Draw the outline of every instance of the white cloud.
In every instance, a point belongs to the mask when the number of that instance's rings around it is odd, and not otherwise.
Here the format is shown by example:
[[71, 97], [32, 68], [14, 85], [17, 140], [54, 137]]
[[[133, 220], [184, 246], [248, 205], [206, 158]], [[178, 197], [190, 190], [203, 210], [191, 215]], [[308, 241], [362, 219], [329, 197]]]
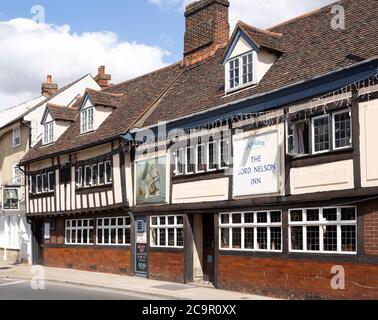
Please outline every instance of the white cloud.
[[0, 69], [2, 73], [0, 80], [0, 108], [15, 105], [36, 96], [40, 93], [40, 86], [46, 75], [51, 73], [60, 85], [66, 84], [88, 73], [96, 75], [98, 66], [105, 65], [108, 71], [113, 77], [112, 81], [116, 83], [145, 73], [158, 68], [164, 66], [163, 58], [170, 54], [160, 48], [134, 42], [123, 42], [119, 41], [116, 34], [109, 32], [100, 32], [77, 34], [71, 32], [69, 26], [59, 26], [35, 23], [31, 20], [20, 18], [0, 23]]
[[[281, 22], [307, 12], [318, 8], [336, 1], [337, 0], [313, 0], [311, 1], [301, 0], [230, 0], [230, 22], [232, 29], [237, 21], [241, 20], [257, 27], [264, 28], [270, 27]], [[173, 8], [182, 12], [186, 5], [196, 0], [148, 0], [149, 3], [157, 5], [162, 8]]]

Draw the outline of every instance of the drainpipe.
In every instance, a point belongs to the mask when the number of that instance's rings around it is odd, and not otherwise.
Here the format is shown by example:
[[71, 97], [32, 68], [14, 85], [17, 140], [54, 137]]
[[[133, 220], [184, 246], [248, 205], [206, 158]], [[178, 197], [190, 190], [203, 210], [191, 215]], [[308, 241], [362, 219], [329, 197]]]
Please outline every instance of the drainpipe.
[[3, 260], [6, 261], [7, 261], [7, 252], [8, 236], [8, 229], [7, 216], [5, 216], [4, 225], [5, 236], [4, 251]]

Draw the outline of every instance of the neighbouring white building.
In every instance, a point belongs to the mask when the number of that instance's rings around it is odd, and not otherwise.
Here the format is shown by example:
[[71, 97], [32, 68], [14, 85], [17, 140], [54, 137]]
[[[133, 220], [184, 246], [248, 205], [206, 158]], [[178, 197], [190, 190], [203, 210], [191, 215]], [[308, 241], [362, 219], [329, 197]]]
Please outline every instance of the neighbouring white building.
[[31, 228], [25, 216], [25, 179], [23, 173], [18, 166], [19, 162], [29, 149], [37, 143], [43, 135], [44, 128], [41, 122], [47, 103], [68, 106], [76, 102], [77, 98], [83, 94], [88, 87], [96, 90], [101, 89], [101, 71], [105, 71], [102, 66], [99, 70], [99, 74], [94, 78], [89, 74], [59, 89], [57, 85], [53, 83], [52, 76], [47, 76], [46, 82], [42, 84], [42, 92], [41, 96], [24, 103], [0, 112], [0, 211], [0, 258], [12, 262], [32, 262]]

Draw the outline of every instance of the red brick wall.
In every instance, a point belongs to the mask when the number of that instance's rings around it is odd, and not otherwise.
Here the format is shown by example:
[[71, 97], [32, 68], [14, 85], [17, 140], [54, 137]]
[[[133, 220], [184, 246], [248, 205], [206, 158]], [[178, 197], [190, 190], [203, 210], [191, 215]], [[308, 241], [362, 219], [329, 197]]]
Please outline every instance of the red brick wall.
[[[378, 266], [369, 264], [343, 263], [322, 262], [314, 260], [297, 260], [247, 257], [237, 256], [219, 256], [219, 264], [218, 275], [219, 287], [223, 289], [266, 295], [276, 297], [285, 298], [308, 299], [313, 298], [336, 299], [378, 299]], [[331, 273], [331, 268], [335, 265], [340, 265], [344, 267], [345, 271], [345, 290], [333, 290], [331, 287], [331, 279], [336, 275]]]
[[365, 250], [365, 254], [370, 255], [378, 255], [378, 202], [372, 202], [366, 203], [358, 207], [359, 214], [364, 216], [364, 234]]
[[93, 271], [118, 274], [130, 274], [131, 270], [131, 252], [130, 248], [110, 249], [112, 248], [86, 248], [82, 247], [74, 248], [69, 247], [59, 248], [46, 246], [44, 253], [44, 261], [46, 266], [52, 267], [69, 268], [88, 271]]
[[175, 282], [184, 282], [184, 252], [149, 252], [149, 275], [151, 279]]

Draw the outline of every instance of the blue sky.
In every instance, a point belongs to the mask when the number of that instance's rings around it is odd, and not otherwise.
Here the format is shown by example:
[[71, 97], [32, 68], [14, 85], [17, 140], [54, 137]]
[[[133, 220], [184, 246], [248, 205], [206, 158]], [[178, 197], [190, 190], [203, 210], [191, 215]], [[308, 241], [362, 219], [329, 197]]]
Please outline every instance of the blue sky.
[[[41, 85], [47, 74], [51, 74], [60, 87], [88, 73], [96, 75], [98, 66], [105, 65], [108, 72], [112, 74], [114, 83], [121, 82], [165, 66], [182, 59], [183, 37], [185, 29], [184, 8], [191, 0], [108, 0], [104, 1], [74, 0], [57, 1], [53, 0], [1, 0], [0, 5], [0, 69], [2, 73], [0, 80], [0, 110], [26, 101], [39, 95]], [[258, 27], [266, 28], [286, 20], [333, 2], [333, 0], [230, 0], [230, 23], [232, 29], [238, 19]], [[34, 22], [31, 8], [36, 5], [43, 6], [45, 13], [45, 21]]]

